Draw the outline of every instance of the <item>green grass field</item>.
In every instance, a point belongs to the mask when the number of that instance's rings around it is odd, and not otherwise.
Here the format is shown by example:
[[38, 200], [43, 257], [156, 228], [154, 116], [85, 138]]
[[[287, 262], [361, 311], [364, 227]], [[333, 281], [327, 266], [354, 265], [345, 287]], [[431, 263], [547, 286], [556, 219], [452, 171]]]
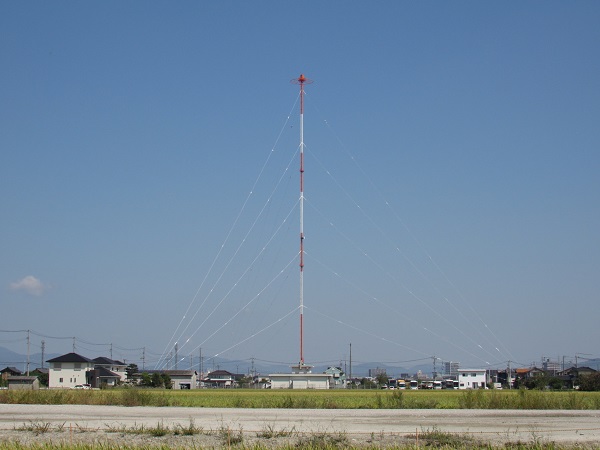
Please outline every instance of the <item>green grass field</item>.
[[177, 391], [158, 389], [119, 388], [102, 390], [49, 390], [29, 391], [7, 390], [0, 391], [0, 403], [15, 404], [79, 404], [102, 405], [143, 406], [163, 406], [241, 408], [278, 408], [359, 409], [577, 409], [596, 410], [600, 409], [600, 392], [583, 392], [575, 391], [561, 392], [528, 390], [430, 391], [326, 390], [280, 390], [212, 389]]

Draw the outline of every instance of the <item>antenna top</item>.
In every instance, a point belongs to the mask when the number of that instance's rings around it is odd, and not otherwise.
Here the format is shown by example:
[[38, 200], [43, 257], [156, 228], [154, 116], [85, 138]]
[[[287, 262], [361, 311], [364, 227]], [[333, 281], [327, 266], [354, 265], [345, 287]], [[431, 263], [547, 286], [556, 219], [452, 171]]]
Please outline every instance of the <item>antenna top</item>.
[[314, 82], [313, 80], [306, 78], [302, 73], [299, 78], [290, 80], [292, 81], [290, 82], [294, 84], [299, 84], [301, 85], [306, 84], [310, 84]]

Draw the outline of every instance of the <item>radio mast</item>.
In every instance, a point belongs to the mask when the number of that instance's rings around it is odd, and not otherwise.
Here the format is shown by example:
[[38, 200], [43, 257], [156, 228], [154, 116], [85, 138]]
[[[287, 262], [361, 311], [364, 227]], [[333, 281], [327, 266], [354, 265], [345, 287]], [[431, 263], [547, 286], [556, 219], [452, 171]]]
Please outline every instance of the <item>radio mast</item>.
[[292, 80], [292, 83], [300, 85], [300, 197], [299, 201], [300, 215], [300, 251], [299, 256], [300, 278], [300, 284], [299, 288], [300, 292], [300, 357], [299, 366], [304, 366], [303, 337], [303, 317], [304, 303], [303, 280], [304, 258], [304, 151], [303, 128], [304, 98], [304, 85], [312, 83], [314, 81], [307, 79], [302, 73], [299, 78]]

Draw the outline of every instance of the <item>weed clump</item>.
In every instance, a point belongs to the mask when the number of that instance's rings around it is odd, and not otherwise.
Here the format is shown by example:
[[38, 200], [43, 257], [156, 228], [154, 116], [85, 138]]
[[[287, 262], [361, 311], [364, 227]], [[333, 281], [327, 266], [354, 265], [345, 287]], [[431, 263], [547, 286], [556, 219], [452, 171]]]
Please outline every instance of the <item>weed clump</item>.
[[296, 444], [296, 449], [321, 449], [342, 448], [346, 448], [350, 447], [349, 441], [347, 435], [342, 432], [331, 433], [323, 432], [316, 432], [301, 437]]

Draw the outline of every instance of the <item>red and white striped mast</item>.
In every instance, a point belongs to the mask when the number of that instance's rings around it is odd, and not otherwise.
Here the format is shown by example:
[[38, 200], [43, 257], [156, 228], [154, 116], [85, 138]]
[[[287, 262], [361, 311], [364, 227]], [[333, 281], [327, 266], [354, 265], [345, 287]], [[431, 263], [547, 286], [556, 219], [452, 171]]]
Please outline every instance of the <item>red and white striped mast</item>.
[[300, 213], [300, 251], [299, 255], [300, 277], [300, 359], [299, 366], [304, 366], [303, 340], [303, 317], [304, 303], [303, 280], [304, 256], [304, 151], [303, 128], [304, 96], [304, 85], [312, 83], [314, 81], [307, 79], [302, 73], [299, 78], [292, 80], [292, 83], [300, 85], [300, 199], [299, 203]]

